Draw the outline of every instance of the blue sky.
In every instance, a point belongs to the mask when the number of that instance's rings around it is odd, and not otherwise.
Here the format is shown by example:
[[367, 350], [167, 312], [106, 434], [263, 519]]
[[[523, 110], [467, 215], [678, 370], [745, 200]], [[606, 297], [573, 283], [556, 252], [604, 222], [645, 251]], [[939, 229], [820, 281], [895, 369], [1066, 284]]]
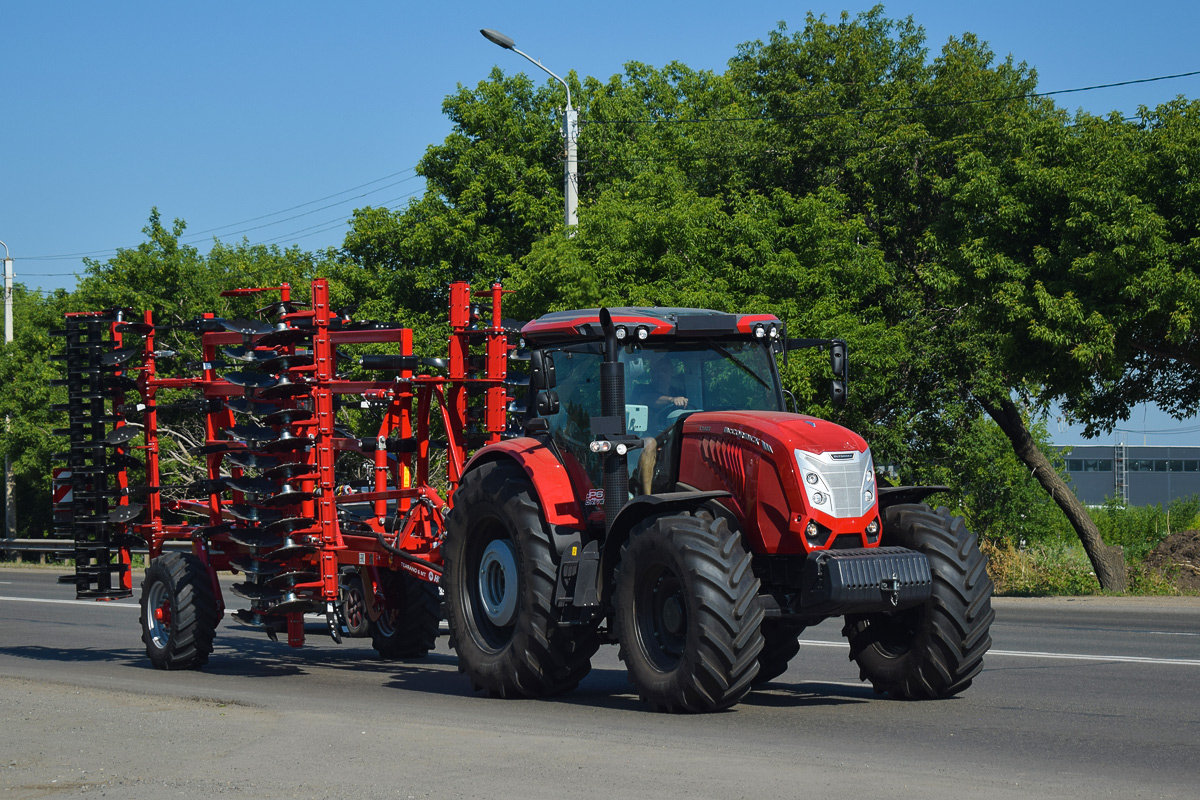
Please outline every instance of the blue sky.
[[[495, 27], [556, 72], [608, 78], [632, 60], [659, 66], [676, 59], [693, 67], [721, 71], [741, 42], [764, 38], [780, 20], [799, 30], [808, 11], [831, 16], [864, 10], [869, 3], [818, 5], [790, 2], [694, 2], [517, 3], [286, 2], [108, 3], [9, 1], [0, 17], [4, 38], [0, 68], [0, 151], [6, 156], [0, 179], [0, 235], [15, 260], [18, 281], [45, 289], [73, 286], [83, 252], [101, 259], [139, 242], [151, 207], [188, 223], [186, 240], [205, 250], [214, 237], [315, 248], [340, 245], [351, 210], [366, 205], [402, 206], [422, 185], [411, 171], [426, 148], [450, 132], [440, 104], [459, 85], [475, 85], [497, 64], [507, 72], [538, 72], [528, 62], [485, 41], [477, 30]], [[1037, 68], [1041, 90], [1052, 91], [1200, 70], [1194, 44], [1200, 12], [1193, 4], [1092, 2], [952, 2], [912, 0], [885, 4], [889, 17], [912, 16], [926, 31], [931, 52], [965, 31], [976, 33], [1002, 58], [1008, 54]], [[1155, 105], [1179, 95], [1200, 97], [1200, 76], [1061, 96], [1059, 104], [1098, 113]], [[1152, 408], [1121, 426], [1133, 431], [1173, 429], [1173, 435], [1145, 435], [1148, 444], [1200, 444], [1200, 419], [1179, 426]], [[1083, 443], [1076, 430], [1051, 425], [1056, 443]]]

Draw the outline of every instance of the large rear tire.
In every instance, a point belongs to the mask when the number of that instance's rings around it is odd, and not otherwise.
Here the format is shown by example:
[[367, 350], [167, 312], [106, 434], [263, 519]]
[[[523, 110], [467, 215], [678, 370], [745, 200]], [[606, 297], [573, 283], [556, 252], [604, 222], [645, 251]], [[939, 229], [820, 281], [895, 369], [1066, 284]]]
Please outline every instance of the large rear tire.
[[434, 648], [440, 622], [440, 600], [437, 586], [403, 572], [380, 572], [380, 579], [387, 604], [377, 620], [368, 621], [368, 630], [374, 648], [382, 660], [423, 658]]
[[748, 692], [759, 667], [758, 657], [763, 646], [761, 627], [764, 613], [756, 598], [760, 583], [751, 570], [751, 558], [737, 533], [730, 531], [724, 519], [712, 520], [684, 514], [654, 518], [633, 533], [623, 548], [615, 588], [615, 621], [621, 659], [625, 662], [630, 680], [642, 699], [659, 711], [710, 712], [733, 706]]
[[987, 573], [985, 557], [978, 548], [977, 538], [967, 529], [962, 517], [952, 517], [945, 507], [935, 511], [925, 504], [903, 504], [890, 507], [884, 513], [884, 544], [904, 546], [925, 554], [929, 560], [933, 582], [931, 598], [924, 604], [892, 614], [847, 615], [843, 633], [850, 642], [850, 658], [858, 663], [862, 680], [871, 682], [876, 691], [904, 699], [928, 699], [949, 697], [967, 688], [982, 668], [984, 655], [991, 645], [989, 631], [994, 615], [990, 602], [994, 586]]
[[143, 640], [148, 658], [159, 669], [197, 669], [206, 664], [213, 649], [213, 641], [218, 621], [217, 606], [210, 574], [198, 557], [192, 554], [172, 552], [155, 559], [145, 572], [140, 601], [140, 618]]
[[594, 625], [558, 626], [553, 599], [558, 574], [550, 534], [536, 501], [532, 483], [520, 467], [510, 462], [492, 462], [468, 472], [456, 492], [443, 549], [445, 562], [443, 581], [452, 648], [458, 653], [459, 669], [469, 677], [474, 687], [497, 697], [544, 697], [572, 690], [591, 669], [590, 659], [600, 644]]

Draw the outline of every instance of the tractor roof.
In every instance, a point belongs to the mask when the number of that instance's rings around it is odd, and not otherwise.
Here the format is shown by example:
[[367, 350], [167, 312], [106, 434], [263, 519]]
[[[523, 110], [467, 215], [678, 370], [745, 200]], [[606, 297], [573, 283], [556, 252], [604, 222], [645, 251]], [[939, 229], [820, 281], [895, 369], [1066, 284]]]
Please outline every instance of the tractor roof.
[[[608, 308], [615, 326], [623, 326], [634, 334], [639, 327], [645, 328], [649, 336], [675, 335], [694, 337], [723, 337], [752, 334], [756, 326], [781, 325], [779, 318], [770, 314], [734, 314], [704, 309], [649, 307]], [[526, 324], [522, 329], [522, 335], [528, 339], [538, 339], [583, 336], [594, 337], [603, 336], [599, 320], [600, 309], [585, 309], [549, 313]]]

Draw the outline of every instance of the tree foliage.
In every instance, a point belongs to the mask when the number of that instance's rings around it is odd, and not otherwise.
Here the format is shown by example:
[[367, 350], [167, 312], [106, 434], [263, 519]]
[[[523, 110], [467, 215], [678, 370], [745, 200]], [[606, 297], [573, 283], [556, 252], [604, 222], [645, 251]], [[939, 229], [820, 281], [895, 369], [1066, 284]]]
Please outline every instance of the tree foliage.
[[102, 264], [93, 262], [72, 301], [88, 307], [152, 307], [178, 321], [203, 311], [248, 312], [248, 302], [216, 299], [217, 289], [331, 277], [336, 297], [362, 301], [359, 316], [403, 319], [417, 330], [419, 348], [438, 353], [444, 344], [447, 283], [461, 278], [479, 284], [500, 278], [513, 290], [508, 311], [527, 318], [552, 310], [603, 305], [670, 305], [778, 313], [794, 336], [840, 336], [850, 343], [854, 373], [850, 407], [834, 410], [824, 398], [817, 354], [795, 355], [783, 371], [784, 382], [807, 410], [833, 417], [865, 434], [880, 462], [898, 465], [902, 479], [957, 483], [957, 500], [980, 529], [1016, 532], [1061, 522], [1051, 496], [1077, 529], [1106, 588], [1121, 588], [1124, 571], [1066, 485], [1047, 449], [1038, 417], [1055, 401], [1094, 431], [1109, 429], [1137, 402], [1152, 401], [1181, 416], [1200, 406], [1196, 336], [1200, 105], [1181, 99], [1128, 119], [1068, 114], [1037, 93], [1037, 72], [1012, 58], [997, 59], [984, 42], [968, 32], [931, 51], [922, 28], [911, 19], [890, 20], [878, 6], [855, 17], [808, 16], [795, 32], [782, 24], [759, 41], [742, 44], [723, 72], [631, 62], [609, 79], [567, 77], [580, 106], [580, 225], [566, 237], [562, 227], [561, 87], [496, 70], [473, 88], [461, 87], [443, 102], [452, 133], [428, 149], [419, 165], [426, 192], [401, 209], [357, 209], [341, 252], [316, 254], [218, 242], [206, 256], [179, 242], [182, 222], [167, 230], [154, 211], [143, 243]]

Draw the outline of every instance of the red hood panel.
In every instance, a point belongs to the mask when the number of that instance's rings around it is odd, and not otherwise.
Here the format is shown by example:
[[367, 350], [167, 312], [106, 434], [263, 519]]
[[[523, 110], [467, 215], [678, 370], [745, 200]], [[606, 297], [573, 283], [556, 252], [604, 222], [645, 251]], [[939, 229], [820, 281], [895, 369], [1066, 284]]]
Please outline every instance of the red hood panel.
[[853, 431], [831, 422], [811, 416], [765, 411], [722, 411], [718, 412], [698, 412], [688, 416], [684, 422], [684, 431], [699, 433], [709, 432], [730, 434], [754, 443], [754, 439], [767, 442], [772, 450], [779, 446], [819, 454], [827, 452], [864, 451], [868, 448], [865, 440]]

